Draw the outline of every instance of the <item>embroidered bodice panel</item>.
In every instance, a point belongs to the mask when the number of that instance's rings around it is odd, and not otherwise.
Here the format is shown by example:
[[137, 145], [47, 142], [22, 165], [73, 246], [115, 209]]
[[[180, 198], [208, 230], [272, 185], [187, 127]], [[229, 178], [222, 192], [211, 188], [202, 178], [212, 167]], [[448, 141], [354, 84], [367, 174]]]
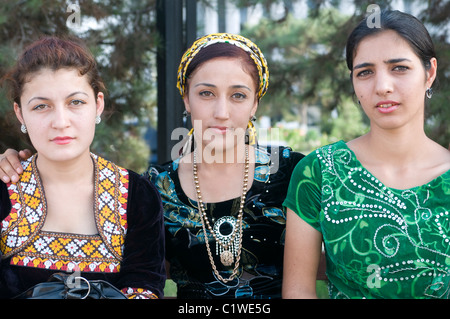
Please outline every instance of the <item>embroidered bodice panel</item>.
[[80, 270], [86, 272], [119, 272], [127, 226], [128, 171], [102, 158], [92, 154], [95, 170], [95, 218], [98, 234], [94, 235], [83, 235], [42, 231], [47, 212], [46, 200], [36, 165], [36, 155], [22, 163], [24, 171], [19, 182], [8, 184], [8, 190], [12, 208], [10, 214], [2, 221], [0, 246], [4, 259], [11, 257], [11, 265], [68, 271]]

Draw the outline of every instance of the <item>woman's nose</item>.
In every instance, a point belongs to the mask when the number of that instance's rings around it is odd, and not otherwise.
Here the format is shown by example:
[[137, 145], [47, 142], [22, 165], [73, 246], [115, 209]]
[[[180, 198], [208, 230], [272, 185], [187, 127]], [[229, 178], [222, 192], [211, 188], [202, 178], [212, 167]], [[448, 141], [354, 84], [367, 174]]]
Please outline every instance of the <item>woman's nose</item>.
[[376, 89], [375, 87], [376, 93], [380, 96], [384, 96], [393, 92], [394, 88], [392, 77], [387, 73], [389, 72], [378, 72], [376, 75]]
[[52, 127], [58, 129], [65, 128], [69, 126], [70, 124], [70, 116], [65, 108], [60, 106], [56, 106], [54, 109], [53, 117], [52, 122]]
[[214, 111], [214, 117], [220, 119], [228, 119], [229, 117], [229, 113], [228, 102], [226, 98], [224, 97], [220, 97], [217, 101]]

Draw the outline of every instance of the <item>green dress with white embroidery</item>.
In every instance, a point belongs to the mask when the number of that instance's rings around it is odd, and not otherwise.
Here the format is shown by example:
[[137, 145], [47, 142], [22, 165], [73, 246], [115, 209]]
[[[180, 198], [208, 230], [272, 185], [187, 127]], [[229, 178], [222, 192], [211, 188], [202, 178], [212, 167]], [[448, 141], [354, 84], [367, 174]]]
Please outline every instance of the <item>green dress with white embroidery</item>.
[[287, 197], [283, 204], [291, 209], [313, 227], [322, 233], [326, 255], [330, 298], [450, 298], [450, 225], [449, 221], [450, 203], [450, 170], [426, 184], [409, 189], [400, 190], [387, 187], [362, 166], [343, 140], [316, 150], [300, 161], [293, 173]]

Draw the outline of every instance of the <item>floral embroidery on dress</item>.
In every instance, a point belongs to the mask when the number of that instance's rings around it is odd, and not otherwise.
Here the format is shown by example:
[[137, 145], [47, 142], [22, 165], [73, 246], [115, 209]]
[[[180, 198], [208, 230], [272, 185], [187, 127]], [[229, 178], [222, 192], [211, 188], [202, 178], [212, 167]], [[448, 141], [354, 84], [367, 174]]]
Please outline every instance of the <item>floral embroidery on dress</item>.
[[46, 202], [36, 166], [36, 156], [32, 157], [23, 163], [24, 172], [19, 183], [7, 185], [12, 208], [10, 214], [2, 221], [0, 247], [3, 253], [2, 259], [12, 256], [10, 264], [21, 266], [69, 271], [78, 270], [86, 272], [119, 272], [122, 256], [122, 251], [127, 228], [127, 205], [129, 176], [127, 171], [100, 157], [91, 153], [95, 167], [95, 200], [96, 204], [95, 219], [99, 235], [83, 235], [49, 232], [41, 230], [47, 213]]
[[[179, 158], [163, 165], [151, 166], [147, 173], [161, 194], [164, 211], [164, 220], [166, 231], [166, 243], [170, 243], [166, 252], [170, 259], [171, 278], [176, 282], [178, 298], [228, 297], [237, 298], [243, 297], [270, 298], [279, 297], [281, 293], [282, 255], [285, 224], [285, 211], [282, 204], [293, 168], [303, 155], [291, 151], [285, 147], [266, 147], [258, 145], [255, 149], [254, 181], [247, 193], [244, 209], [243, 225], [244, 239], [241, 257], [241, 274], [247, 274], [225, 284], [219, 280], [212, 270], [207, 254], [205, 243], [212, 235], [205, 236], [196, 202], [184, 193], [178, 176]], [[213, 221], [225, 216], [237, 214], [240, 203], [240, 197], [216, 203], [206, 203], [207, 216]], [[222, 276], [229, 277], [232, 271], [223, 266], [218, 270]]]
[[126, 295], [128, 299], [159, 299], [157, 295], [153, 293], [149, 290], [141, 288], [133, 288], [130, 287], [122, 289], [122, 293]]

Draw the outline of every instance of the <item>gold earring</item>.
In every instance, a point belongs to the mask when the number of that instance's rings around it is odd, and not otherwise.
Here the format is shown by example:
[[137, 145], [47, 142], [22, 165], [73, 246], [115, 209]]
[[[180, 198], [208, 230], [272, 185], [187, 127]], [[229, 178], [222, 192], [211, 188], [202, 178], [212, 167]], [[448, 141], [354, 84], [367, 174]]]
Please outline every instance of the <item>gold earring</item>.
[[256, 133], [256, 129], [253, 122], [257, 119], [256, 118], [255, 116], [252, 116], [249, 121], [247, 127], [248, 145], [255, 145], [256, 143], [257, 134]]

